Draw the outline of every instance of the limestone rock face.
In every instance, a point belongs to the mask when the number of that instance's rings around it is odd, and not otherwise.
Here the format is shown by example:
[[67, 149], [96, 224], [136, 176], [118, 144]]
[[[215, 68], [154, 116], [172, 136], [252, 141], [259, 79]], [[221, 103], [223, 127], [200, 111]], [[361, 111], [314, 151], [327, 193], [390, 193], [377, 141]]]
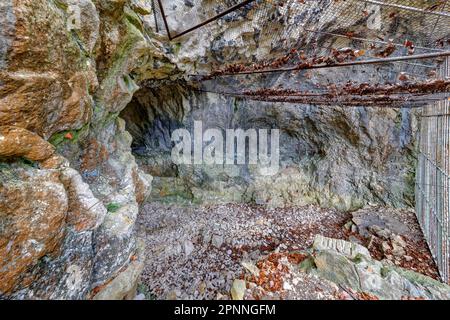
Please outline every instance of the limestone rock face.
[[[85, 47], [78, 42], [75, 34], [67, 30], [67, 22], [68, 16], [65, 9], [42, 0], [34, 1], [9, 1], [1, 5], [8, 14], [0, 18], [2, 26], [7, 25], [8, 34], [11, 38], [4, 49], [5, 56], [0, 74], [2, 85], [0, 89], [0, 124], [5, 125], [11, 125], [27, 129], [48, 139], [53, 133], [65, 130], [81, 128], [91, 118], [93, 102], [88, 90], [96, 88], [95, 65], [90, 63], [87, 57], [93, 50], [87, 42]], [[91, 40], [98, 33], [98, 24], [88, 22], [82, 33]], [[98, 17], [94, 5], [89, 1], [82, 1], [81, 11], [88, 16]], [[91, 19], [82, 19], [86, 22]], [[66, 3], [62, 0], [61, 5]]]
[[[346, 210], [358, 209], [368, 204], [378, 204], [396, 207], [410, 207], [414, 202], [414, 178], [416, 121], [413, 112], [372, 108], [326, 107], [250, 101], [208, 93], [194, 93], [183, 83], [138, 91], [129, 105], [121, 114], [127, 124], [127, 130], [133, 135], [133, 148], [143, 170], [155, 176], [155, 185], [153, 196], [204, 202], [245, 202], [250, 201], [275, 207], [315, 204]], [[195, 121], [202, 121], [203, 132], [209, 129], [219, 129], [225, 135], [225, 129], [280, 129], [280, 170], [274, 176], [262, 176], [256, 166], [190, 165], [175, 165], [171, 156], [171, 134], [179, 128], [186, 128], [193, 138]]]
[[20, 127], [2, 126], [0, 129], [0, 156], [5, 157], [23, 157], [32, 161], [44, 161], [50, 158], [54, 154], [55, 148], [49, 143], [44, 140], [38, 135]]
[[[6, 168], [2, 164], [0, 180], [0, 217], [1, 221], [0, 248], [1, 257], [0, 268], [0, 276], [1, 280], [0, 292], [8, 292], [16, 286], [27, 269], [38, 263], [40, 259], [47, 255], [57, 255], [64, 237], [64, 230], [68, 206], [68, 198], [64, 186], [59, 179], [58, 171], [51, 170], [38, 170], [31, 168], [24, 168], [16, 167]], [[24, 279], [25, 282], [32, 279]]]
[[137, 254], [133, 258], [129, 265], [115, 278], [110, 282], [98, 293], [93, 297], [93, 300], [113, 300], [132, 299], [136, 292], [136, 288], [138, 279], [144, 267], [145, 257], [145, 253], [144, 251], [145, 247], [142, 243], [138, 243]]
[[[360, 208], [367, 204], [379, 204], [397, 207], [411, 207], [414, 202], [414, 182], [416, 119], [414, 111], [374, 108], [330, 106], [322, 107], [307, 105], [252, 101], [214, 94], [210, 92], [241, 92], [245, 89], [253, 90], [264, 87], [302, 88], [317, 91], [316, 84], [356, 82], [396, 82], [393, 73], [378, 66], [367, 68], [336, 68], [294, 73], [238, 77], [224, 77], [201, 83], [205, 92], [194, 92], [186, 85], [145, 82], [146, 88], [137, 92], [132, 101], [122, 114], [127, 122], [127, 128], [134, 138], [134, 148], [144, 169], [155, 176], [154, 196], [162, 195], [183, 201], [218, 202], [251, 201], [276, 207], [313, 204], [347, 210]], [[344, 30], [350, 29], [363, 36], [370, 36], [364, 19], [356, 19], [349, 2], [315, 1], [302, 4], [298, 1], [284, 1], [285, 5], [277, 7], [276, 2], [265, 1], [256, 6], [265, 10], [259, 12], [250, 5], [230, 14], [207, 26], [164, 45], [169, 58], [188, 74], [205, 74], [234, 63], [252, 63], [285, 55], [288, 47], [306, 48], [315, 35], [302, 29], [320, 30], [323, 26], [328, 32], [340, 33]], [[170, 157], [171, 133], [178, 128], [187, 128], [192, 134], [194, 120], [203, 121], [204, 131], [208, 128], [221, 129], [280, 129], [280, 170], [275, 176], [265, 177], [258, 174], [258, 168], [213, 166], [175, 166]], [[163, 3], [172, 33], [180, 32], [212, 16], [228, 5], [205, 1], [168, 0]], [[324, 37], [318, 41], [318, 46], [334, 45], [338, 47], [356, 46], [351, 40]], [[388, 13], [381, 18], [380, 31], [403, 33], [404, 29], [397, 29]], [[427, 38], [426, 31], [414, 26], [408, 26], [409, 31], [421, 39]], [[279, 36], [274, 36], [266, 26], [268, 17], [273, 25], [280, 24]], [[151, 26], [156, 25], [148, 15], [145, 19]]]
[[361, 245], [354, 243], [348, 242], [343, 240], [327, 238], [320, 235], [317, 235], [314, 240], [313, 249], [318, 250], [332, 250], [336, 251], [341, 254], [350, 258], [354, 258], [358, 256], [358, 255], [362, 255], [370, 258], [370, 254], [367, 248]]
[[145, 201], [151, 190], [152, 177], [139, 169], [130, 150], [131, 137], [125, 130], [124, 122], [118, 119], [118, 114], [129, 102], [141, 81], [167, 77], [177, 70], [163, 53], [161, 44], [151, 36], [152, 31], [144, 17], [150, 12], [148, 3], [132, 1], [74, 0], [51, 1], [39, 0], [9, 1], [0, 2], [0, 251], [2, 258], [0, 264], [0, 297], [22, 299], [85, 299], [93, 296], [122, 298], [129, 293], [120, 290], [101, 296], [104, 285], [115, 279], [135, 285], [140, 268], [135, 268], [136, 238], [133, 228], [140, 205]]
[[67, 216], [67, 223], [73, 227], [77, 231], [82, 232], [80, 231], [94, 230], [98, 228], [103, 221], [107, 211], [103, 203], [94, 196], [88, 184], [83, 181], [81, 175], [75, 170], [71, 168], [67, 168], [62, 173], [61, 177], [69, 196], [69, 206]]

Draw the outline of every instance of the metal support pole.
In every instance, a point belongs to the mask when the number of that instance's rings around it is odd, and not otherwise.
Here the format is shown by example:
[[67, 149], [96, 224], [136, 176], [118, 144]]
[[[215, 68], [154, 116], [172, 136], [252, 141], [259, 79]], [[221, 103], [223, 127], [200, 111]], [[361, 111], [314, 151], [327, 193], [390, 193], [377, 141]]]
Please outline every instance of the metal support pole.
[[168, 24], [166, 15], [161, 0], [158, 0], [158, 4], [160, 8], [161, 13], [166, 30], [169, 40], [172, 40], [172, 37], [170, 33], [170, 29]]
[[154, 0], [152, 0], [151, 6], [152, 8], [154, 19], [155, 21], [156, 33], [159, 33], [159, 29], [157, 17], [156, 9]]
[[239, 4], [235, 5], [224, 11], [213, 17], [206, 20], [199, 24], [180, 33], [172, 37], [171, 40], [182, 36], [193, 31], [210, 23], [234, 11], [242, 7], [255, 1], [256, 0], [246, 0]]
[[161, 0], [158, 0], [158, 1], [165, 25], [169, 39], [169, 40], [173, 40], [184, 35], [202, 27], [220, 18], [253, 2], [257, 0], [246, 0], [229, 8], [226, 10], [206, 20], [186, 30], [185, 30], [178, 34], [171, 36], [170, 31], [164, 10]]

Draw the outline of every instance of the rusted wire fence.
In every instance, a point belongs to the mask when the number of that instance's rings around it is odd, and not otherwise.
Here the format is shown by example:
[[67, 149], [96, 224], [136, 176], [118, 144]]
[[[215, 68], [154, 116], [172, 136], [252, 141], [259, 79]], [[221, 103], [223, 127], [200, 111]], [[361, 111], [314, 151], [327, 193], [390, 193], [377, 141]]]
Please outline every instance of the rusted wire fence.
[[[446, 99], [437, 101], [422, 108], [420, 128], [418, 164], [416, 174], [416, 214], [430, 249], [440, 272], [442, 279], [446, 282], [450, 283], [449, 264], [450, 255], [449, 222], [450, 196], [449, 190], [450, 183], [450, 96]], [[450, 76], [450, 61], [448, 57], [440, 70], [440, 77], [445, 78]]]
[[[332, 0], [328, 1], [308, 0], [222, 0], [212, 1], [192, 0], [192, 9], [176, 11], [182, 4], [170, 6], [162, 0], [154, 0], [157, 5], [159, 20], [170, 40], [185, 41], [201, 28], [202, 34], [210, 34], [216, 43], [227, 42], [229, 38], [244, 42], [253, 55], [239, 55], [239, 44], [231, 44], [226, 47], [227, 56], [222, 58], [222, 53], [209, 55], [203, 63], [212, 70], [205, 72], [192, 73], [189, 78], [201, 90], [262, 101], [322, 105], [408, 107], [416, 107], [439, 98], [446, 90], [435, 91], [433, 95], [406, 95], [386, 96], [381, 91], [379, 95], [361, 99], [356, 95], [339, 96], [333, 95], [333, 85], [339, 86], [345, 83], [340, 78], [353, 81], [352, 86], [379, 85], [389, 87], [392, 83], [423, 82], [435, 79], [434, 73], [442, 58], [450, 53], [450, 0], [433, 1], [423, 0]], [[285, 79], [280, 95], [263, 93], [271, 88], [276, 77]], [[343, 75], [326, 80], [326, 72], [315, 71], [321, 69], [334, 68], [327, 75]], [[284, 95], [283, 90], [294, 90], [297, 94]], [[286, 83], [301, 83], [295, 87], [286, 87]], [[176, 20], [189, 22], [183, 25]], [[268, 80], [262, 79], [267, 75]]]
[[[166, 22], [166, 27], [170, 40], [183, 36], [185, 40], [198, 30], [205, 34], [211, 33], [218, 38], [233, 38], [223, 25], [229, 25], [239, 40], [242, 32], [247, 35], [246, 41], [249, 48], [254, 48], [254, 56], [242, 58], [238, 53], [239, 48], [228, 47], [229, 54], [226, 60], [220, 62], [211, 74], [217, 75], [235, 73], [242, 71], [250, 72], [254, 70], [260, 72], [266, 68], [297, 66], [299, 62], [299, 54], [288, 54], [293, 50], [301, 51], [308, 57], [331, 56], [336, 49], [350, 48], [357, 52], [355, 60], [363, 60], [444, 51], [450, 48], [448, 40], [450, 20], [450, 1], [446, 0], [433, 1], [423, 0], [334, 0], [327, 1], [305, 0], [206, 1], [196, 0], [195, 2], [201, 10], [195, 13], [202, 17], [190, 26], [181, 28], [175, 23], [176, 11], [170, 11], [163, 0], [153, 0], [161, 2], [162, 16]], [[195, 16], [190, 12], [182, 12], [185, 16], [177, 17], [180, 21], [186, 16]], [[407, 62], [399, 62], [406, 69], [412, 65]], [[254, 37], [248, 37], [252, 32]]]

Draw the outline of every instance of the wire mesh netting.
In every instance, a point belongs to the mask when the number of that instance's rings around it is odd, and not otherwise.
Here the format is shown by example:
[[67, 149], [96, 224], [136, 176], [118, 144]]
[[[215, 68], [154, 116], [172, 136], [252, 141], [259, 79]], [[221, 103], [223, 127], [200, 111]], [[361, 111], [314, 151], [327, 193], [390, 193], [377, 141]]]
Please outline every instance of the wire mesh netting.
[[[218, 18], [216, 24], [229, 24], [245, 21], [252, 21], [249, 26], [249, 31], [255, 31], [261, 35], [268, 34], [275, 46], [297, 46], [304, 38], [305, 33], [311, 33], [307, 38], [323, 35], [366, 41], [384, 41], [393, 36], [398, 39], [402, 38], [416, 41], [416, 47], [430, 48], [443, 46], [442, 40], [448, 39], [448, 20], [450, 16], [450, 3], [446, 0], [291, 0], [261, 0], [247, 1], [239, 0], [217, 1], [194, 0], [188, 1], [190, 10], [177, 11], [176, 7], [182, 7], [186, 5], [184, 0], [170, 1], [170, 7], [162, 1], [152, 0], [156, 5], [156, 9], [161, 15], [161, 8], [165, 12], [169, 30], [173, 37], [193, 28], [231, 8], [237, 8], [225, 16]], [[252, 30], [252, 26], [259, 29]], [[205, 32], [204, 27], [200, 32]], [[403, 45], [402, 40], [398, 45]]]
[[[293, 48], [306, 50], [317, 55], [324, 55], [333, 48], [338, 48], [353, 44], [360, 49], [375, 50], [374, 46], [390, 44], [403, 50], [397, 50], [397, 55], [409, 51], [419, 52], [441, 50], [448, 46], [450, 10], [450, 5], [447, 1], [413, 0], [391, 0], [387, 1], [351, 0], [255, 0], [219, 19], [212, 25], [202, 27], [201, 32], [209, 32], [213, 30], [226, 38], [237, 37], [245, 33], [253, 33], [256, 43], [254, 61], [262, 60], [278, 51], [286, 53]], [[176, 10], [170, 15], [166, 14], [169, 30], [174, 36], [187, 30], [244, 1], [205, 1], [198, 0], [192, 1], [192, 9], [179, 16]], [[217, 25], [226, 25], [228, 30], [217, 29]], [[373, 52], [381, 55], [388, 55], [391, 45], [386, 52]], [[182, 29], [174, 30], [170, 28], [175, 25], [181, 25]], [[415, 47], [405, 46], [405, 41]], [[173, 21], [183, 21], [183, 24], [177, 24]]]
[[[213, 67], [209, 73], [191, 75], [190, 79], [198, 84], [200, 90], [225, 94], [257, 100], [328, 105], [410, 107], [422, 105], [427, 101], [445, 98], [450, 86], [448, 78], [436, 83], [436, 69], [450, 51], [450, 3], [446, 0], [277, 0], [233, 1], [191, 1], [190, 9], [177, 16], [177, 8], [184, 4], [171, 1], [172, 9], [159, 0], [160, 14], [166, 18], [167, 33], [174, 37], [181, 34], [188, 38], [193, 31], [212, 34], [216, 41], [222, 40], [227, 43], [225, 57], [221, 54], [211, 54], [206, 64]], [[324, 71], [315, 68], [346, 67], [342, 70]], [[242, 46], [246, 47], [246, 55], [241, 54]], [[236, 8], [225, 15], [219, 16], [231, 8]], [[422, 55], [436, 55], [425, 59]], [[376, 61], [377, 65], [365, 65]]]
[[[450, 224], [449, 214], [450, 196], [449, 190], [450, 186], [450, 100], [441, 100], [422, 108], [419, 147], [419, 156], [416, 177], [416, 214], [442, 277], [443, 281], [450, 282], [450, 240], [449, 236]], [[442, 77], [450, 76], [450, 61], [448, 58], [446, 63], [441, 67], [440, 73]]]

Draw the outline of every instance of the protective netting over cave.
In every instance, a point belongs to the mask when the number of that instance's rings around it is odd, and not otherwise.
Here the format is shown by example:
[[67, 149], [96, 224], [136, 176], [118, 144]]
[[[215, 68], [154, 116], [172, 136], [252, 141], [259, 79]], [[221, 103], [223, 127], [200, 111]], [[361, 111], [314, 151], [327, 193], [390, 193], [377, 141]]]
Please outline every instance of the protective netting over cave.
[[[450, 53], [450, 3], [446, 1], [412, 0], [280, 0], [230, 1], [192, 1], [192, 10], [181, 16], [168, 14], [163, 1], [155, 1], [155, 21], [158, 29], [175, 41], [180, 37], [189, 37], [192, 32], [200, 32], [210, 34], [227, 46], [228, 55], [224, 57], [211, 53], [209, 64], [212, 68], [209, 73], [202, 72], [191, 74], [190, 78], [199, 90], [221, 93], [256, 100], [290, 102], [323, 105], [410, 107], [420, 106], [429, 101], [445, 98], [450, 86], [448, 79], [437, 79], [437, 67]], [[241, 56], [238, 46], [229, 39], [236, 39], [254, 52], [251, 56]], [[182, 28], [175, 25], [175, 21], [183, 21]], [[253, 82], [251, 86], [241, 84]]]
[[[224, 1], [180, 0], [180, 4], [191, 4], [192, 11], [184, 12], [182, 16], [176, 14], [176, 4], [167, 9], [162, 0], [153, 0], [156, 30], [176, 44], [181, 37], [189, 38], [192, 32], [202, 32], [215, 38], [214, 44], [209, 55], [198, 64], [208, 67], [188, 75], [189, 82], [196, 90], [223, 94], [238, 98], [274, 102], [287, 102], [304, 105], [359, 107], [419, 108], [420, 126], [419, 161], [416, 174], [416, 212], [443, 279], [449, 283], [449, 243], [450, 133], [450, 62], [450, 0], [282, 0]], [[251, 55], [243, 54], [239, 49], [244, 45]], [[214, 45], [222, 48], [221, 53], [214, 52]]]

